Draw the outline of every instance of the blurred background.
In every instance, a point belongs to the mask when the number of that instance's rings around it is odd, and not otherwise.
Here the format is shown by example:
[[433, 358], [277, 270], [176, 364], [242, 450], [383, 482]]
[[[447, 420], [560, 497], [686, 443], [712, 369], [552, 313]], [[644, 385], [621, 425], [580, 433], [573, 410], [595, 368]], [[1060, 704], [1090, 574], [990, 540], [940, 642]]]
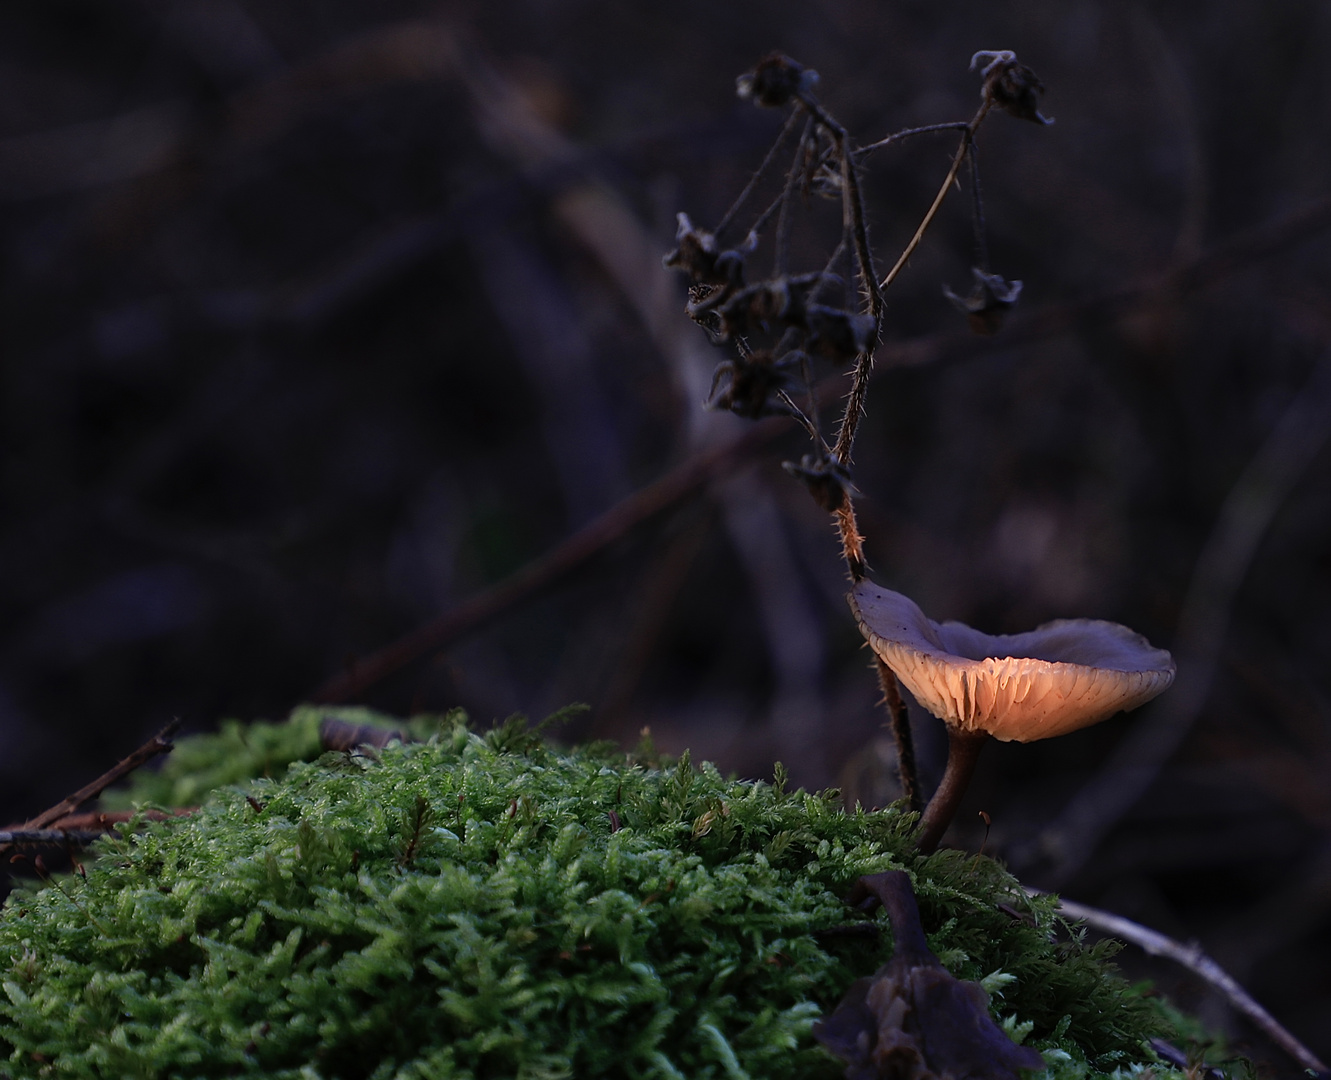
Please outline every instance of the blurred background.
[[[950, 842], [1004, 857], [1022, 878], [1201, 944], [1323, 1058], [1331, 1054], [1331, 180], [1331, 6], [1317, 0], [1255, 4], [1070, 0], [623, 4], [600, 0], [361, 4], [296, 0], [128, 0], [116, 5], [54, 0], [0, 9], [0, 821], [22, 821], [102, 771], [174, 715], [199, 732], [227, 717], [278, 718], [304, 699], [364, 703], [398, 714], [464, 706], [477, 722], [589, 703], [563, 739], [654, 740], [755, 778], [783, 759], [802, 786], [837, 786], [868, 808], [896, 798], [894, 762], [829, 519], [779, 466], [808, 448], [795, 425], [701, 410], [720, 352], [683, 316], [684, 281], [660, 268], [680, 211], [712, 227], [762, 158], [783, 118], [736, 100], [733, 79], [775, 48], [820, 71], [820, 98], [862, 143], [907, 126], [968, 119], [979, 101], [972, 52], [1010, 47], [1046, 81], [1049, 128], [994, 115], [978, 138], [993, 270], [1025, 284], [1019, 307], [996, 338], [974, 338], [941, 290], [970, 288], [971, 228], [965, 191], [957, 193], [893, 290], [854, 474], [873, 577], [912, 596], [930, 616], [1012, 633], [1064, 615], [1119, 620], [1176, 653], [1178, 684], [1142, 711], [1045, 744], [990, 744]], [[895, 260], [944, 176], [956, 142], [938, 135], [875, 154], [865, 177], [878, 262]], [[1204, 985], [1128, 952], [1122, 958], [1283, 1076], [1295, 1069]], [[926, 786], [941, 773], [945, 748], [935, 720], [913, 715]], [[818, 269], [816, 228], [796, 243], [797, 270]]]

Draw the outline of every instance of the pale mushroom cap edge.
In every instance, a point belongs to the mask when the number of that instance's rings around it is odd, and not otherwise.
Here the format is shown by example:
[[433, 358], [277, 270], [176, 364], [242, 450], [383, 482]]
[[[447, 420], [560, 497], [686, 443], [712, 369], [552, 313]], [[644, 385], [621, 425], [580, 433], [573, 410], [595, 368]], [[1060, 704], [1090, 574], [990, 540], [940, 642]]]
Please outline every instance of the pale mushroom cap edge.
[[950, 725], [972, 732], [983, 731], [1003, 741], [1027, 742], [1064, 734], [1142, 705], [1172, 684], [1176, 668], [1168, 651], [1152, 647], [1145, 638], [1121, 624], [1098, 620], [1057, 620], [1020, 635], [988, 635], [957, 622], [934, 623], [907, 597], [862, 580], [847, 597], [860, 628], [873, 649], [924, 708]]

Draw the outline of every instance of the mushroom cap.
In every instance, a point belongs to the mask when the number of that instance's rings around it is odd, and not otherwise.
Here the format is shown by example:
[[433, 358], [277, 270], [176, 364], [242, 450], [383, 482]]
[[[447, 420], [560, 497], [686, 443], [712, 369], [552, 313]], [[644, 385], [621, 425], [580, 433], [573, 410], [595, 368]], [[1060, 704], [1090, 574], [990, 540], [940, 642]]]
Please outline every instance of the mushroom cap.
[[1173, 681], [1176, 668], [1168, 651], [1152, 647], [1144, 637], [1117, 623], [1089, 619], [1057, 620], [1022, 634], [990, 636], [958, 622], [935, 623], [906, 596], [861, 580], [848, 597], [860, 629], [874, 650], [925, 709], [951, 726], [973, 732], [983, 731], [1003, 741], [1027, 742], [1063, 734], [1139, 706], [1165, 690]]

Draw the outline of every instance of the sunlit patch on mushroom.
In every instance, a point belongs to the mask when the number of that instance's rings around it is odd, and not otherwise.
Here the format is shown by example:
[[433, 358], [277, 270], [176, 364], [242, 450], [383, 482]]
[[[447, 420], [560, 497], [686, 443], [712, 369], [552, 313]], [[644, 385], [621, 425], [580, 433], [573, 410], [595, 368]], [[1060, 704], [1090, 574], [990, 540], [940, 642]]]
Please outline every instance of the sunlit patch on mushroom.
[[908, 597], [864, 581], [852, 591], [850, 601], [863, 635], [924, 708], [950, 725], [971, 732], [984, 732], [1004, 741], [1027, 742], [1067, 733], [1143, 704], [1169, 687], [1176, 668], [1168, 651], [1152, 647], [1144, 637], [1117, 623], [1085, 619], [1056, 620], [1027, 633], [990, 636], [958, 622], [934, 623]]

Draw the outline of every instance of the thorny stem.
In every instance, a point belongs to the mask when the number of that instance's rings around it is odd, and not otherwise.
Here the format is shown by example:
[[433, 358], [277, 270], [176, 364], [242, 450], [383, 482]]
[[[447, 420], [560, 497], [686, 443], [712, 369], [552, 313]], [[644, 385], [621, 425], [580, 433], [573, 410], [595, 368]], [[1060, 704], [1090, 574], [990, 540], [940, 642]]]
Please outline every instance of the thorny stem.
[[968, 732], [948, 725], [949, 742], [947, 763], [943, 778], [923, 814], [918, 842], [919, 853], [927, 855], [935, 851], [952, 820], [971, 779], [981, 749], [988, 736], [982, 732]]
[[[973, 118], [964, 126], [961, 141], [950, 168], [938, 192], [912, 238], [882, 282], [875, 281], [860, 190], [852, 154], [845, 153], [844, 131], [840, 142], [842, 174], [846, 189], [845, 212], [848, 227], [852, 229], [857, 253], [864, 252], [860, 259], [860, 269], [865, 278], [870, 311], [876, 321], [881, 322], [883, 294], [901, 272], [919, 245], [935, 217], [967, 154], [975, 134], [991, 107], [991, 102], [987, 97]], [[863, 412], [868, 380], [872, 369], [873, 351], [867, 351], [858, 357], [834, 453], [843, 466], [850, 464], [856, 431]]]
[[922, 811], [922, 801], [919, 790], [912, 731], [910, 727], [908, 710], [893, 672], [881, 658], [875, 657], [878, 676], [889, 718], [889, 725], [897, 751], [898, 772], [904, 797], [912, 811], [918, 812]]
[[833, 513], [842, 545], [843, 553], [852, 582], [857, 583], [866, 578], [867, 566], [863, 551], [863, 538], [859, 531], [851, 497], [848, 492], [841, 504]]
[[[836, 146], [840, 164], [843, 189], [843, 226], [851, 237], [860, 279], [874, 322], [874, 344], [880, 331], [883, 311], [882, 291], [877, 284], [868, 234], [863, 195], [846, 130], [811, 98], [806, 95], [799, 100], [825, 130]], [[857, 358], [851, 392], [843, 415], [833, 456], [840, 465], [847, 465], [872, 366], [873, 348], [873, 344]], [[862, 542], [851, 497], [848, 493], [834, 513], [845, 559], [852, 581], [857, 582], [864, 578], [866, 571]]]
[[[852, 237], [870, 313], [875, 321], [875, 343], [881, 328], [884, 293], [900, 273], [928, 230], [970, 149], [975, 134], [993, 103], [986, 97], [976, 114], [964, 127], [961, 141], [948, 173], [914, 235], [887, 276], [878, 283], [873, 267], [862, 195], [853, 153], [848, 152], [846, 132], [820, 109], [815, 112], [816, 118], [825, 125], [838, 146], [845, 197], [843, 201], [843, 220]], [[858, 355], [833, 455], [842, 466], [850, 467], [857, 428], [864, 411], [864, 403], [872, 370], [874, 348], [870, 347]], [[836, 515], [844, 556], [854, 582], [862, 581], [865, 571], [862, 544], [851, 499], [848, 495]], [[817, 105], [804, 101], [812, 113]]]

